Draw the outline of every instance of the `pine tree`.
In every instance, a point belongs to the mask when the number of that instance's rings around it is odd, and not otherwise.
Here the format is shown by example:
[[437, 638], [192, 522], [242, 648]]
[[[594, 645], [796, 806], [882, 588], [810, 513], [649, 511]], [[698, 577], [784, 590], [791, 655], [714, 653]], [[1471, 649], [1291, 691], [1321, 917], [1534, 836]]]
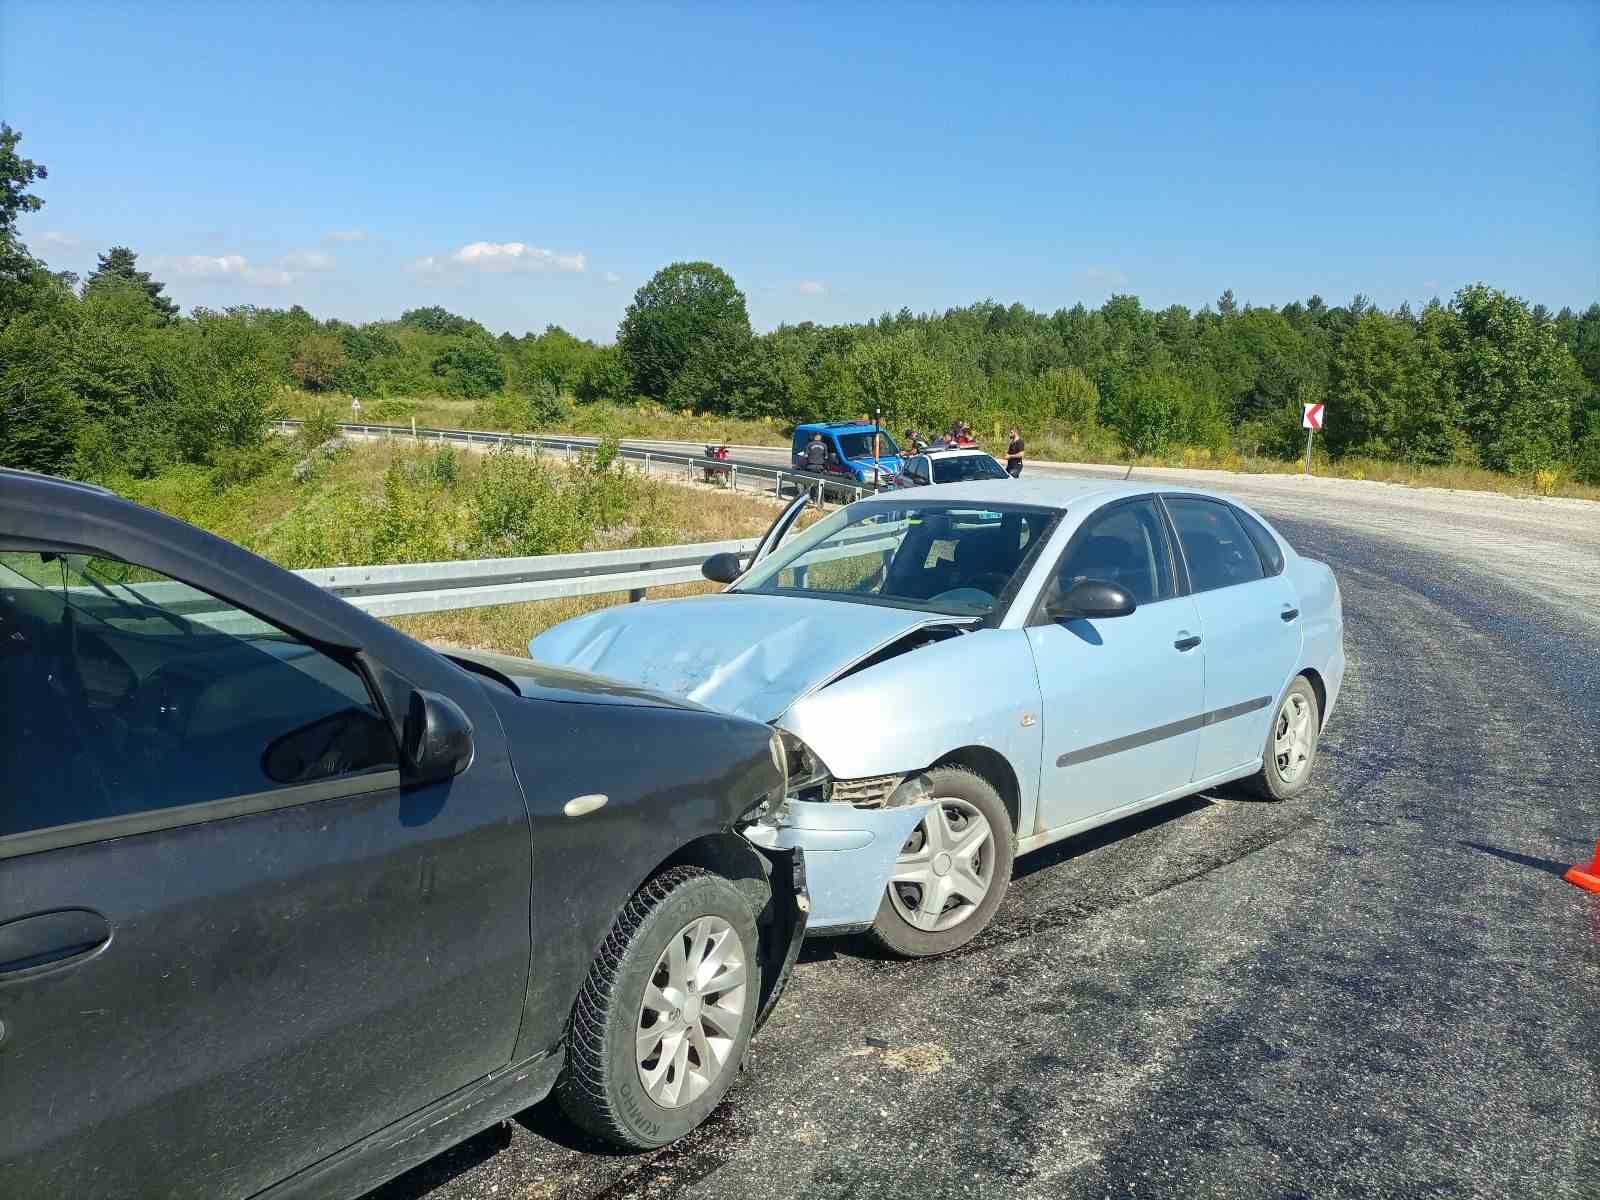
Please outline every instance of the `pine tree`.
[[115, 246], [107, 253], [99, 254], [97, 266], [85, 282], [84, 289], [86, 293], [96, 287], [114, 283], [132, 283], [143, 289], [153, 307], [164, 322], [170, 323], [177, 317], [179, 305], [163, 295], [164, 283], [151, 279], [150, 272], [136, 270], [137, 254], [127, 247]]

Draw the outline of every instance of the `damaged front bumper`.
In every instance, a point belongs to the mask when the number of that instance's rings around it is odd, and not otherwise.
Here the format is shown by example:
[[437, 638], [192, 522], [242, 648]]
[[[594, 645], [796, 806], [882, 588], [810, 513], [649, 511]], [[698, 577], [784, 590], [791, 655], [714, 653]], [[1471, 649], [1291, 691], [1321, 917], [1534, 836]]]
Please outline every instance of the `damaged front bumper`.
[[803, 851], [805, 879], [810, 909], [805, 931], [810, 934], [828, 935], [857, 932], [873, 925], [899, 853], [930, 805], [923, 803], [881, 808], [857, 808], [845, 802], [790, 800], [779, 824], [758, 823], [744, 831], [750, 842], [767, 851]]
[[810, 906], [804, 854], [798, 849], [766, 846], [749, 836], [756, 826], [745, 830], [745, 835], [767, 860], [770, 895], [766, 908], [760, 915], [761, 986], [755, 1030], [759, 1031], [779, 1001], [788, 983], [807, 931]]

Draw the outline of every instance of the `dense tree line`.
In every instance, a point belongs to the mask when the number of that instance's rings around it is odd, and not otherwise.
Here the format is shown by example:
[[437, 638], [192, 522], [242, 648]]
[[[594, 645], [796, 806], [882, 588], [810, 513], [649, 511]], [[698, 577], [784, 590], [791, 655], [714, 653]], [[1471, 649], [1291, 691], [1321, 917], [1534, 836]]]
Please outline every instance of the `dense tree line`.
[[156, 473], [167, 463], [227, 464], [258, 445], [283, 387], [375, 399], [440, 395], [492, 403], [498, 419], [535, 427], [560, 422], [567, 404], [646, 401], [673, 409], [792, 422], [880, 410], [893, 426], [941, 427], [958, 417], [986, 430], [994, 420], [1075, 437], [1089, 453], [1122, 449], [1153, 455], [1186, 446], [1293, 457], [1301, 445], [1300, 404], [1319, 400], [1328, 404], [1327, 452], [1428, 464], [1460, 463], [1523, 474], [1546, 468], [1600, 483], [1600, 304], [1552, 313], [1480, 283], [1420, 310], [1380, 311], [1361, 297], [1333, 306], [1316, 296], [1278, 308], [1241, 305], [1226, 291], [1212, 307], [1151, 310], [1132, 295], [1046, 313], [988, 301], [939, 313], [900, 312], [852, 325], [787, 324], [760, 336], [751, 330], [744, 297], [728, 274], [707, 262], [671, 264], [638, 290], [611, 346], [596, 345], [553, 325], [538, 334], [494, 336], [477, 322], [433, 306], [367, 325], [317, 319], [302, 308], [203, 310], [184, 318], [126, 246], [109, 249], [87, 281], [51, 271], [18, 240], [15, 220], [42, 203], [30, 190], [46, 170], [19, 155], [17, 133], [0, 125], [0, 463], [95, 476]]

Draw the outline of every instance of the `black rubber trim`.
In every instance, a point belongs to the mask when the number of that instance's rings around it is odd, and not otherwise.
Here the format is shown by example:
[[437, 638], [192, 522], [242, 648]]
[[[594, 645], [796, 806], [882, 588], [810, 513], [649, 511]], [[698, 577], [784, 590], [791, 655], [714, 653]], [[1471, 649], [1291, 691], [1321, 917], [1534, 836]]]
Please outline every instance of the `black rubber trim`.
[[1079, 749], [1059, 756], [1057, 760], [1058, 769], [1068, 767], [1109, 755], [1137, 748], [1223, 722], [1267, 707], [1272, 701], [1271, 696], [1264, 696]]
[[397, 768], [193, 804], [136, 812], [0, 836], [0, 860], [90, 843], [192, 825], [338, 798], [400, 788], [401, 776]]

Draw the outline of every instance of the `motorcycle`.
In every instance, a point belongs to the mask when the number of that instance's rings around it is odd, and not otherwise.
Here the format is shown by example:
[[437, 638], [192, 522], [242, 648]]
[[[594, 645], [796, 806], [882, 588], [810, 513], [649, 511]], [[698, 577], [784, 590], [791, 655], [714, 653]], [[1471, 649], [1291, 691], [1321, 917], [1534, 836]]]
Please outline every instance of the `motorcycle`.
[[729, 449], [727, 445], [705, 445], [705, 457], [715, 462], [703, 464], [703, 476], [706, 483], [725, 484], [730, 471], [730, 466], [717, 464], [725, 464], [729, 457]]

